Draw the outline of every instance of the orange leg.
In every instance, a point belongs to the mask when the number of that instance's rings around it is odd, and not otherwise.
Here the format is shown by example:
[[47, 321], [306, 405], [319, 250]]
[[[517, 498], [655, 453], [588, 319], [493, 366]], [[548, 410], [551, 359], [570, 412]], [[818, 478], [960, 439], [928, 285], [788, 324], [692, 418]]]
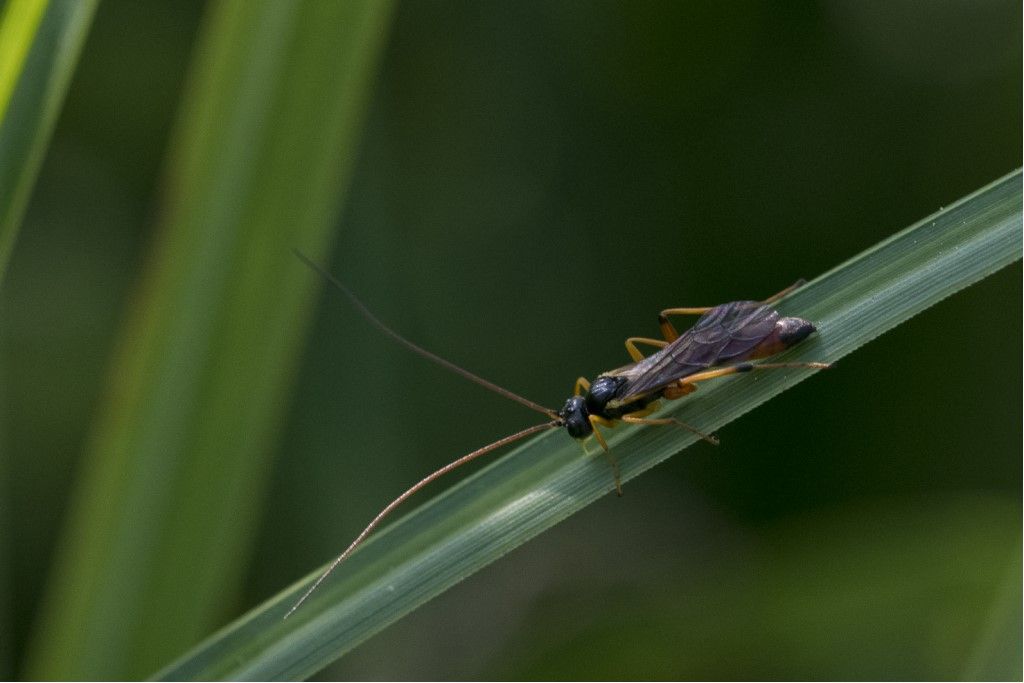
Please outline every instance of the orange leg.
[[[827, 369], [831, 367], [831, 363], [815, 362], [795, 362], [791, 363], [746, 363], [708, 370], [688, 376], [679, 382], [679, 390], [683, 390], [687, 385], [691, 386], [695, 383], [729, 375], [759, 370], [787, 368], [798, 368]], [[695, 385], [684, 393], [696, 390]]]
[[[828, 369], [832, 364], [817, 362], [795, 362], [793, 363], [765, 363], [759, 364], [747, 363], [708, 370], [688, 376], [665, 389], [663, 396], [670, 401], [693, 392], [697, 390], [696, 383], [729, 375], [758, 370], [789, 368], [801, 368]], [[648, 406], [645, 410], [622, 416], [621, 421], [634, 424], [659, 425], [674, 425], [692, 432], [713, 445], [718, 445], [718, 439], [674, 418], [650, 418], [644, 417], [653, 410], [653, 406]]]
[[622, 496], [622, 491], [620, 470], [616, 459], [610, 450], [605, 440], [598, 427], [599, 425], [614, 429], [615, 425], [613, 421], [592, 414], [588, 418], [593, 429], [593, 434], [601, 446], [607, 460], [612, 469], [616, 492], [618, 496]]
[[663, 310], [659, 315], [659, 325], [666, 342], [673, 342], [680, 336], [672, 324], [667, 317], [671, 315], [703, 315], [709, 311], [714, 307], [695, 307], [691, 308], [672, 308]]
[[669, 341], [658, 340], [650, 338], [640, 337], [630, 337], [625, 342], [625, 346], [629, 354], [634, 362], [639, 362], [645, 357], [643, 353], [638, 350], [636, 346], [637, 343], [663, 348], [668, 345]]
[[671, 400], [675, 400], [696, 391], [696, 385], [688, 383], [686, 380], [681, 380], [675, 384], [667, 386], [663, 393], [664, 398]]
[[717, 437], [705, 433], [683, 422], [673, 418], [647, 418], [630, 415], [626, 415], [621, 418], [623, 422], [634, 424], [657, 425], [672, 425], [680, 427], [689, 431], [695, 434], [712, 445], [719, 445], [719, 441]]
[[806, 279], [800, 278], [793, 284], [768, 298], [763, 301], [764, 304], [771, 304], [783, 298], [802, 286], [806, 283]]

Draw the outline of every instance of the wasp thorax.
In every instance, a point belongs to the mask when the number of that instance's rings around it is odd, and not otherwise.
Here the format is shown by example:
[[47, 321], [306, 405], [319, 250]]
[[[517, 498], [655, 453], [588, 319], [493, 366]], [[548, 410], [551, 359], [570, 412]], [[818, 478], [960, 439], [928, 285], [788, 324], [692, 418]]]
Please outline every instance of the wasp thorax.
[[625, 380], [621, 377], [602, 375], [595, 379], [586, 396], [586, 404], [589, 413], [599, 415], [603, 414], [609, 401], [616, 397], [619, 389]]
[[583, 438], [589, 436], [592, 432], [593, 428], [589, 420], [589, 415], [586, 404], [586, 399], [582, 396], [573, 396], [567, 400], [563, 407], [558, 413], [569, 435], [574, 438]]

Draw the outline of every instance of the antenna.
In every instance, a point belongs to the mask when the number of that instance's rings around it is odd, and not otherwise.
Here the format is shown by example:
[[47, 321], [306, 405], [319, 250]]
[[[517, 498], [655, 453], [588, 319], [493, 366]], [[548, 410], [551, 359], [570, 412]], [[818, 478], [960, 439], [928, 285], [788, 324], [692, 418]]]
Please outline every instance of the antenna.
[[560, 426], [558, 420], [536, 425], [507, 436], [467, 454], [435, 471], [411, 487], [386, 506], [355, 539], [344, 552], [331, 562], [312, 585], [287, 612], [283, 618], [286, 619], [294, 613], [321, 584], [356, 548], [391, 512], [426, 485], [461, 466], [496, 449], [540, 431]]
[[489, 390], [554, 419], [559, 419], [556, 412], [518, 395], [467, 370], [423, 348], [402, 336], [384, 323], [373, 314], [352, 291], [322, 267], [296, 249], [292, 249], [295, 255], [309, 267], [318, 273], [341, 293], [346, 296], [359, 313], [382, 332], [409, 350]]
[[296, 256], [309, 267], [319, 274], [345, 296], [362, 316], [387, 336], [414, 353], [435, 363], [481, 386], [551, 418], [551, 421], [529, 427], [471, 452], [444, 466], [422, 479], [388, 504], [351, 543], [320, 575], [316, 580], [286, 613], [284, 619], [293, 614], [342, 562], [347, 559], [372, 531], [377, 528], [386, 517], [404, 502], [427, 485], [455, 469], [497, 449], [543, 430], [559, 427], [564, 423], [557, 413], [478, 376], [427, 350], [407, 339], [385, 324], [371, 312], [353, 292], [332, 275], [297, 249], [292, 249]]

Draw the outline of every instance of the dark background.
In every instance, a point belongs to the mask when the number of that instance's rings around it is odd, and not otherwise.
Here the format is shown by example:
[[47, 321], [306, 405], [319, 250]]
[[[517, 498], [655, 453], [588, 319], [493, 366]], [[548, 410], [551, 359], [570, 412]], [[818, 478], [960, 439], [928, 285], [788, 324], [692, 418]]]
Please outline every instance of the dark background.
[[[559, 405], [576, 379], [624, 363], [623, 338], [655, 334], [659, 309], [767, 296], [801, 276], [811, 278], [1018, 166], [1021, 159], [1021, 11], [1018, 3], [814, 3], [410, 2], [400, 3], [381, 67], [332, 266], [383, 318], [423, 345], [542, 404]], [[576, 516], [461, 584], [360, 648], [325, 675], [355, 678], [936, 678], [1020, 675], [1021, 366], [1020, 264], [937, 306], [720, 432], [720, 448], [699, 444]], [[25, 641], [118, 329], [150, 244], [170, 131], [203, 7], [199, 2], [105, 0], [100, 6], [21, 234], [3, 293], [3, 353], [15, 621], [7, 644], [16, 658]], [[435, 466], [533, 421], [531, 414], [397, 349], [334, 299], [323, 299], [279, 444], [273, 484], [235, 615], [261, 602], [336, 553], [391, 496]], [[1004, 643], [1006, 605], [1017, 636]]]

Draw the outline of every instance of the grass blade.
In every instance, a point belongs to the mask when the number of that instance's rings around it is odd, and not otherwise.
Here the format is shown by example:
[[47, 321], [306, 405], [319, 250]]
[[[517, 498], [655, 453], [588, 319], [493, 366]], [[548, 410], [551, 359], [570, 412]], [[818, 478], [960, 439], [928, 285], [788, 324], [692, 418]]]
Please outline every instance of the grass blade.
[[242, 571], [257, 519], [267, 467], [309, 314], [314, 284], [289, 251], [296, 246], [319, 258], [325, 252], [355, 154], [358, 132], [390, 14], [390, 3], [368, 0], [340, 3], [221, 0], [210, 7], [174, 143], [159, 241], [117, 356], [106, 404], [95, 429], [27, 669], [30, 677], [44, 679], [133, 679], [148, 675], [210, 631], [225, 614]]
[[97, 4], [97, 0], [9, 0], [0, 16], [0, 283], [3, 278], [31, 190], [34, 184]]
[[[288, 621], [281, 617], [316, 574], [311, 575], [210, 638], [207, 642], [158, 675], [165, 679], [291, 679], [309, 676], [398, 618], [455, 583], [610, 491], [613, 483], [603, 458], [581, 458], [578, 446], [561, 433], [547, 433], [529, 442], [411, 513], [371, 539]], [[785, 359], [835, 361], [939, 301], [1021, 258], [1021, 176], [1018, 170], [916, 224], [816, 279], [780, 304], [781, 311], [817, 322], [820, 333], [788, 354]], [[666, 405], [666, 411], [691, 424], [715, 430], [810, 375], [807, 371], [781, 371], [724, 380], [702, 389], [696, 397]], [[626, 481], [693, 443], [696, 437], [679, 429], [617, 429], [610, 440]]]

